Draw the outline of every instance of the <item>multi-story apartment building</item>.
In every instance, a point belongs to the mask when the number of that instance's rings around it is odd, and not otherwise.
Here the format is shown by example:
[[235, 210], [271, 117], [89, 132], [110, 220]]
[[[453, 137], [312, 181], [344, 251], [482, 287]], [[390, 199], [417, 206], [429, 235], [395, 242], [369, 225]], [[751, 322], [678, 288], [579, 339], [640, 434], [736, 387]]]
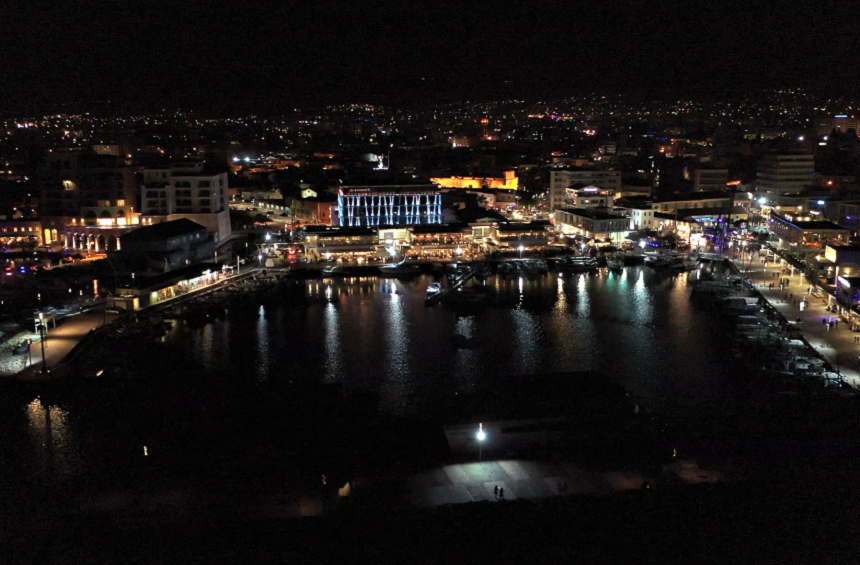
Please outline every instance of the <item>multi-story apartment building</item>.
[[554, 217], [556, 226], [566, 235], [576, 235], [589, 238], [610, 240], [614, 242], [622, 242], [630, 231], [630, 222], [629, 218], [619, 215], [608, 209], [587, 209], [565, 208], [555, 211]]
[[717, 168], [697, 168], [693, 170], [692, 179], [694, 192], [706, 192], [723, 191], [727, 188], [729, 169]]
[[576, 185], [591, 186], [616, 193], [622, 191], [622, 177], [620, 171], [597, 170], [584, 168], [555, 168], [550, 171], [550, 209], [555, 210], [565, 206], [565, 200], [567, 193], [567, 189]]
[[148, 169], [144, 171], [144, 186], [141, 192], [141, 211], [146, 223], [156, 223], [184, 218], [191, 220], [205, 226], [216, 244], [229, 238], [231, 234], [229, 211], [229, 193], [227, 173], [209, 174], [205, 172], [201, 161], [190, 161], [176, 164], [168, 169]]
[[756, 190], [780, 194], [800, 192], [813, 183], [814, 163], [814, 157], [809, 154], [774, 154], [765, 156], [759, 161], [756, 183]]
[[47, 163], [41, 195], [41, 211], [44, 244], [50, 244], [55, 241], [64, 241], [66, 247], [101, 252], [117, 250], [119, 244], [119, 237], [138, 225], [140, 213], [137, 207], [140, 168], [126, 166], [123, 160], [115, 156], [94, 154], [81, 151], [53, 150], [47, 154]]

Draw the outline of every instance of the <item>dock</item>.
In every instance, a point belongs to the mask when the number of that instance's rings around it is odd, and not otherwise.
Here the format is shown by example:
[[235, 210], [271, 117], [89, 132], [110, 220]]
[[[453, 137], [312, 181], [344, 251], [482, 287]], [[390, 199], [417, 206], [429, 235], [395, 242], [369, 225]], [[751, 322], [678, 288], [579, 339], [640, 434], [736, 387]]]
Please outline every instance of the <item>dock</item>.
[[458, 290], [476, 275], [477, 271], [473, 264], [470, 264], [467, 272], [463, 273], [458, 276], [449, 275], [450, 286], [442, 290], [437, 294], [427, 297], [426, 301], [428, 305], [434, 305], [443, 301], [445, 297]]

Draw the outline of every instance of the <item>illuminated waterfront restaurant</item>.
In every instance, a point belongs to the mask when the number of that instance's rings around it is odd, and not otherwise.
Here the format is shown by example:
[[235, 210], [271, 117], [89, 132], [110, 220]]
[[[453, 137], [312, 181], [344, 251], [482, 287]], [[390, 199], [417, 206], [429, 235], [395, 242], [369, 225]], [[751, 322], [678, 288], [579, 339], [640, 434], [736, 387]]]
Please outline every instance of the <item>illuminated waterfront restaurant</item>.
[[836, 283], [835, 299], [839, 310], [839, 314], [844, 315], [848, 315], [851, 329], [856, 332], [860, 323], [860, 314], [858, 314], [858, 310], [860, 303], [860, 277], [856, 276], [837, 276]]
[[536, 221], [528, 223], [499, 223], [496, 232], [496, 241], [501, 250], [517, 250], [521, 247], [525, 250], [532, 250], [545, 248], [548, 244], [549, 240], [551, 224], [547, 221]]
[[601, 209], [595, 208], [584, 209], [580, 208], [565, 208], [554, 211], [555, 224], [563, 234], [570, 236], [578, 236], [593, 239], [600, 239], [620, 243], [624, 241], [630, 230], [630, 219], [617, 214], [606, 208]]
[[828, 220], [820, 220], [813, 216], [782, 214], [772, 211], [769, 220], [769, 229], [778, 239], [778, 247], [782, 249], [789, 249], [800, 254], [809, 255], [821, 252], [828, 244], [843, 245], [848, 242], [850, 230]]
[[505, 240], [517, 246], [522, 245], [532, 248], [546, 245], [548, 237], [547, 221], [529, 224], [515, 223], [499, 225], [495, 223], [480, 222], [472, 224], [426, 224], [410, 226], [382, 226], [375, 228], [357, 227], [306, 226], [298, 231], [302, 238], [306, 257], [312, 260], [354, 260], [358, 262], [404, 256], [431, 259], [445, 259], [471, 255], [481, 251], [487, 251], [498, 244], [500, 231]]
[[341, 227], [370, 227], [387, 225], [391, 226], [423, 224], [441, 224], [442, 213], [441, 206], [442, 202], [439, 190], [435, 185], [396, 185], [394, 186], [366, 186], [344, 187], [340, 189], [338, 197], [338, 220]]
[[158, 304], [183, 295], [191, 291], [213, 284], [222, 278], [223, 274], [220, 264], [209, 263], [194, 265], [175, 271], [163, 273], [153, 277], [139, 277], [133, 281], [134, 284], [117, 289], [116, 295], [108, 299], [108, 306], [128, 310], [137, 310]]
[[380, 249], [378, 232], [375, 228], [363, 227], [336, 227], [321, 225], [315, 226], [305, 226], [298, 232], [304, 243], [305, 256], [311, 260], [330, 259], [363, 260], [370, 260], [384, 254], [384, 250]]
[[460, 224], [440, 224], [436, 225], [424, 225], [409, 227], [411, 249], [408, 254], [421, 258], [455, 258], [474, 251], [473, 246], [481, 246], [481, 242], [474, 241], [472, 227]]
[[807, 275], [821, 283], [828, 284], [836, 284], [836, 280], [840, 277], [850, 277], [860, 275], [860, 247], [852, 245], [827, 245], [823, 254], [819, 250], [813, 255], [808, 257], [806, 261]]

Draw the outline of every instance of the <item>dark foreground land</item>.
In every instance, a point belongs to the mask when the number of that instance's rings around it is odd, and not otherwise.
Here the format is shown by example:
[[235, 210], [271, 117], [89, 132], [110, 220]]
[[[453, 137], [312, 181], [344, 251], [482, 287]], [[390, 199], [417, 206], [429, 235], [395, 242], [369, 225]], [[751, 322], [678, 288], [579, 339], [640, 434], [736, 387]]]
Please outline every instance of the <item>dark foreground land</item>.
[[860, 496], [853, 483], [846, 480], [852, 469], [833, 474], [823, 471], [808, 483], [721, 485], [684, 488], [671, 492], [639, 491], [603, 497], [570, 497], [539, 502], [483, 503], [452, 506], [429, 511], [393, 511], [384, 507], [347, 507], [325, 518], [224, 521], [210, 520], [177, 523], [152, 519], [138, 523], [78, 520], [54, 529], [17, 532], [3, 543], [4, 563], [440, 563], [844, 563], [856, 563], [860, 550], [860, 526], [857, 519]]

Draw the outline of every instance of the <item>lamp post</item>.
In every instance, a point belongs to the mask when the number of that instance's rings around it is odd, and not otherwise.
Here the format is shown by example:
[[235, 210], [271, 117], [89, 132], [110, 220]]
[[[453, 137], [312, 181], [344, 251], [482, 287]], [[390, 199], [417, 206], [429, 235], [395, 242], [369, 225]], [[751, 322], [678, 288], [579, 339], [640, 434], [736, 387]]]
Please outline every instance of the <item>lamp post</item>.
[[479, 462], [482, 462], [482, 449], [483, 443], [486, 438], [486, 434], [483, 429], [483, 424], [479, 422], [479, 428], [476, 434], [476, 438], [478, 443], [479, 449]]
[[43, 361], [43, 365], [41, 371], [43, 373], [47, 373], [46, 357], [45, 344], [45, 334], [44, 317], [42, 311], [39, 314], [39, 323], [38, 327], [40, 336], [41, 349]]

